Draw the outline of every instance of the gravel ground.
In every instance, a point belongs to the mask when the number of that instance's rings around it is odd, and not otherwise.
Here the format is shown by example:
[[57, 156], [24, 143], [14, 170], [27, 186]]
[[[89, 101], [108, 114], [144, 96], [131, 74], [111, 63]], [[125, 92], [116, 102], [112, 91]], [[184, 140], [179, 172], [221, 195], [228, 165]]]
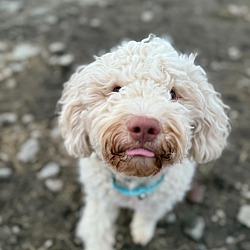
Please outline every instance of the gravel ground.
[[56, 103], [60, 96], [63, 84], [79, 65], [90, 62], [95, 54], [103, 54], [125, 38], [140, 40], [152, 33], [169, 38], [181, 52], [198, 52], [197, 62], [205, 68], [216, 90], [222, 93], [223, 100], [231, 107], [230, 116], [233, 129], [226, 149], [221, 158], [215, 162], [199, 167], [195, 179], [201, 189], [205, 191], [199, 202], [190, 201], [190, 197], [180, 204], [168, 215], [159, 222], [154, 239], [145, 249], [133, 244], [128, 229], [131, 212], [124, 210], [119, 217], [116, 249], [131, 250], [139, 249], [158, 250], [163, 249], [180, 250], [250, 250], [250, 111], [250, 2], [246, 0], [178, 0], [136, 0], [42, 0], [0, 0], [0, 250], [68, 250], [84, 249], [74, 235], [75, 226], [78, 219], [82, 201], [75, 160], [67, 155], [57, 128], [55, 109]]

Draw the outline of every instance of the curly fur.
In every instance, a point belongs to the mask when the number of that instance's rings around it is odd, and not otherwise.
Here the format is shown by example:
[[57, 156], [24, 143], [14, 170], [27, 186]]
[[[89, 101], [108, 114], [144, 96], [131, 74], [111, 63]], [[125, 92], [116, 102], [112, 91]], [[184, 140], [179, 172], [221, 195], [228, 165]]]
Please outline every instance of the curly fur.
[[[195, 54], [185, 55], [177, 53], [168, 42], [160, 38], [152, 37], [139, 42], [132, 41], [124, 43], [110, 52], [100, 57], [96, 57], [94, 62], [80, 67], [65, 85], [63, 93], [59, 103], [62, 107], [59, 118], [59, 125], [69, 154], [80, 158], [80, 177], [86, 192], [86, 207], [77, 228], [77, 234], [85, 243], [87, 250], [104, 249], [111, 250], [114, 243], [114, 223], [120, 206], [128, 207], [136, 210], [131, 226], [132, 235], [135, 242], [144, 245], [152, 238], [157, 221], [172, 208], [175, 203], [183, 199], [185, 193], [189, 188], [195, 168], [195, 162], [204, 163], [217, 159], [221, 154], [230, 130], [229, 120], [225, 112], [226, 107], [223, 103], [220, 96], [208, 82], [205, 72], [201, 67], [194, 64]], [[154, 157], [137, 157], [126, 154], [128, 150], [141, 147], [140, 142], [132, 138], [126, 124], [134, 117], [146, 117], [156, 120], [160, 125], [160, 133], [155, 140], [143, 143], [143, 146], [154, 153]], [[141, 201], [134, 197], [125, 197], [112, 188], [111, 179], [113, 175], [125, 185], [134, 185], [147, 184], [155, 181], [163, 173], [166, 177], [159, 188], [145, 199]], [[112, 92], [117, 85], [121, 87], [120, 92]], [[171, 98], [171, 90], [176, 94], [175, 98]]]

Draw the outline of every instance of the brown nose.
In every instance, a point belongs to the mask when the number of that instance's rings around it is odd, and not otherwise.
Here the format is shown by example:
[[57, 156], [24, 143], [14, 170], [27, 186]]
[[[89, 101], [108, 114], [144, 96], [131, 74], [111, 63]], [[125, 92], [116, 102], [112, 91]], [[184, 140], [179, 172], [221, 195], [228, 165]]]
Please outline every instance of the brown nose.
[[145, 142], [153, 141], [157, 136], [160, 132], [160, 126], [158, 122], [154, 119], [153, 118], [141, 117], [133, 117], [128, 121], [127, 126], [128, 129], [132, 138], [136, 140], [144, 143]]

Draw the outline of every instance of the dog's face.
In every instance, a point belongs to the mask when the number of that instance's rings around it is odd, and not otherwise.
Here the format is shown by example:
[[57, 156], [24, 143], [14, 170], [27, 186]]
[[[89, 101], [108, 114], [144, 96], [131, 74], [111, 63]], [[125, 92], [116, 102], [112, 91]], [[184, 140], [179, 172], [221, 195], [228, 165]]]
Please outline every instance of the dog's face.
[[153, 38], [152, 40], [139, 42], [132, 41], [125, 44], [113, 51], [102, 56], [92, 63], [79, 69], [66, 84], [60, 103], [62, 107], [59, 119], [59, 124], [69, 153], [76, 156], [87, 156], [93, 151], [113, 169], [128, 176], [135, 176], [142, 177], [154, 175], [164, 167], [180, 162], [185, 157], [192, 157], [198, 162], [207, 162], [219, 157], [225, 145], [229, 130], [229, 122], [224, 110], [225, 106], [218, 95], [207, 81], [205, 74], [201, 67], [194, 65], [194, 55], [187, 56], [178, 54], [169, 43], [159, 38]]

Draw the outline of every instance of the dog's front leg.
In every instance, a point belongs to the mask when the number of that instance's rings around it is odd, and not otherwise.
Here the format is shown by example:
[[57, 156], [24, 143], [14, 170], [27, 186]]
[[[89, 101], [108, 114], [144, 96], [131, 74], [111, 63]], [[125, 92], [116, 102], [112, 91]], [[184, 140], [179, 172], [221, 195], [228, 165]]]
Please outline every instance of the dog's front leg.
[[147, 245], [154, 235], [156, 225], [158, 221], [165, 213], [165, 211], [163, 210], [152, 209], [151, 211], [143, 211], [139, 210], [134, 212], [133, 218], [130, 227], [131, 225], [131, 233], [134, 243], [143, 245], [143, 246]]
[[115, 240], [115, 230], [114, 223], [117, 217], [118, 213], [118, 208], [92, 197], [87, 197], [86, 202], [86, 206], [84, 209], [76, 229], [76, 235], [84, 242], [85, 246], [85, 250], [112, 250]]

